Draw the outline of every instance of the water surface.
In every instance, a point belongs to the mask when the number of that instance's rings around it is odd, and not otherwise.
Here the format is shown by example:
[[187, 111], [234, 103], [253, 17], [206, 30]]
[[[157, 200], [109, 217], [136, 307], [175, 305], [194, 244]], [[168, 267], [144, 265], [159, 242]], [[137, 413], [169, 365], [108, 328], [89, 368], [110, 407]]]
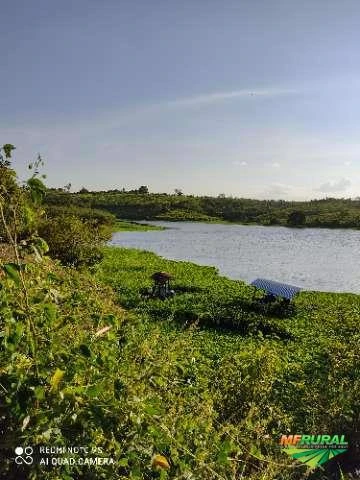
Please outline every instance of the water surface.
[[249, 282], [258, 277], [262, 277], [292, 284], [311, 290], [360, 293], [360, 231], [346, 229], [292, 229], [284, 227], [271, 227], [201, 223], [193, 222], [146, 222], [152, 224], [164, 226], [165, 230], [157, 231], [119, 232], [115, 233], [110, 244], [147, 250], [172, 260], [188, 260], [198, 264], [216, 266], [222, 274], [234, 279], [241, 279]]

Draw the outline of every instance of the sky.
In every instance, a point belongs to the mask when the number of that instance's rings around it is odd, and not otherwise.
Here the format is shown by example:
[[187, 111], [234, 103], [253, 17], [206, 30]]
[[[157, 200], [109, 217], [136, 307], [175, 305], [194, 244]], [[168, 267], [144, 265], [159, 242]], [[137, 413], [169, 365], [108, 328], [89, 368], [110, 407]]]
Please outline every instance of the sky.
[[152, 192], [172, 192], [179, 187], [184, 193], [293, 200], [329, 197], [360, 197], [360, 1], [353, 0], [105, 0], [1, 0], [0, 59], [0, 143], [13, 143], [16, 147], [13, 164], [21, 179], [26, 179], [28, 163], [41, 153], [48, 186], [60, 187], [71, 182], [73, 192], [83, 187], [93, 190], [121, 188], [132, 189], [146, 184]]

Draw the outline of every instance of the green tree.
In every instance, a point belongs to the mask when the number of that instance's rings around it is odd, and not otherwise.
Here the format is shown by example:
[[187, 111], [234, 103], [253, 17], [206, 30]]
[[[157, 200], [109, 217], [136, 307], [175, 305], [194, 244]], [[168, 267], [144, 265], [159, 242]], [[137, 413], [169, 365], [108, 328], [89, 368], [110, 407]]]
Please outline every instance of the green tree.
[[12, 244], [31, 236], [36, 234], [36, 229], [37, 223], [42, 214], [42, 210], [38, 208], [45, 194], [46, 188], [39, 176], [39, 167], [43, 164], [40, 155], [36, 161], [29, 165], [29, 169], [33, 170], [33, 174], [22, 187], [18, 183], [16, 173], [11, 167], [11, 152], [16, 148], [10, 144], [5, 144], [0, 149], [0, 241], [8, 242]]
[[68, 193], [70, 192], [72, 185], [69, 181], [69, 183], [63, 187], [63, 191], [67, 192]]
[[11, 156], [11, 152], [16, 148], [14, 145], [10, 144], [4, 144], [0, 150], [0, 168], [3, 167], [9, 167], [11, 163], [10, 160]]
[[139, 187], [138, 192], [140, 194], [148, 194], [149, 192], [149, 190], [147, 186], [143, 185]]
[[303, 211], [302, 211], [297, 210], [290, 213], [287, 220], [288, 225], [293, 226], [301, 226], [305, 224], [306, 220], [306, 216]]
[[54, 219], [50, 219], [40, 224], [39, 229], [39, 233], [46, 241], [49, 247], [49, 253], [52, 257], [60, 260], [63, 264], [77, 267], [81, 265], [92, 265], [101, 260], [102, 255], [99, 247], [103, 240], [101, 236], [101, 232], [96, 229], [94, 225], [83, 221], [75, 215], [64, 214], [58, 216]]

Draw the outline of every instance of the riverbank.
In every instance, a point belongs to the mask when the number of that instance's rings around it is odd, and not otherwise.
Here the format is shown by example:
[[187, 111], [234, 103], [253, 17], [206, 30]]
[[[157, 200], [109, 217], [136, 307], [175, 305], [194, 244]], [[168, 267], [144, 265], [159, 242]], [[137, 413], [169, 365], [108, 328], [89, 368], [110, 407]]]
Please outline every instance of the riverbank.
[[[356, 406], [360, 380], [358, 347], [359, 341], [360, 297], [356, 295], [307, 292], [302, 292], [295, 301], [295, 311], [292, 316], [280, 318], [274, 315], [263, 315], [254, 309], [254, 290], [246, 284], [219, 276], [213, 267], [203, 267], [187, 262], [174, 262], [144, 251], [119, 248], [106, 248], [104, 258], [96, 273], [98, 279], [111, 285], [117, 294], [118, 301], [138, 319], [122, 331], [119, 370], [120, 377], [126, 379], [127, 401], [137, 406], [138, 433], [136, 451], [149, 448], [153, 451], [159, 450], [169, 458], [171, 466], [169, 478], [178, 478], [188, 470], [195, 478], [238, 478], [241, 474], [250, 479], [302, 479], [307, 468], [289, 459], [277, 447], [281, 433], [340, 432], [347, 436], [353, 446], [350, 453], [336, 458], [344, 472], [351, 468], [352, 462], [358, 455], [354, 445], [358, 411]], [[166, 301], [147, 300], [141, 296], [141, 291], [151, 286], [150, 274], [158, 270], [164, 270], [174, 274], [175, 297]], [[319, 470], [307, 478], [317, 479], [329, 478]]]
[[146, 249], [166, 258], [177, 260], [188, 260], [201, 265], [215, 265], [223, 275], [233, 279], [240, 279], [250, 283], [255, 279], [260, 277], [295, 285], [306, 290], [359, 293], [360, 274], [353, 257], [360, 256], [360, 232], [355, 230], [295, 229], [280, 227], [251, 226], [192, 222], [159, 222], [154, 223], [166, 229], [160, 232], [141, 232], [115, 233], [109, 244], [127, 248]]
[[163, 230], [164, 228], [160, 226], [146, 224], [146, 223], [137, 222], [118, 219], [114, 222], [113, 229], [113, 233], [117, 232], [126, 231], [144, 231], [159, 230]]
[[[187, 223], [188, 222], [209, 224], [250, 226], [279, 227], [288, 228], [289, 230], [308, 229], [325, 229], [334, 230], [338, 229], [349, 230], [360, 230], [360, 225], [354, 226], [345, 226], [334, 224], [318, 224], [318, 223], [302, 225], [293, 225], [277, 223], [260, 223], [253, 221], [246, 222], [222, 220], [223, 219], [212, 217], [190, 216], [190, 218], [182, 217], [178, 217], [177, 215], [169, 216], [166, 215], [162, 217], [158, 217], [155, 219], [132, 221], [117, 219], [114, 228], [114, 232], [119, 231], [133, 231], [162, 230], [166, 227], [156, 226], [155, 222], [170, 222], [175, 224], [179, 222]], [[152, 222], [155, 224], [144, 223], [142, 222]]]

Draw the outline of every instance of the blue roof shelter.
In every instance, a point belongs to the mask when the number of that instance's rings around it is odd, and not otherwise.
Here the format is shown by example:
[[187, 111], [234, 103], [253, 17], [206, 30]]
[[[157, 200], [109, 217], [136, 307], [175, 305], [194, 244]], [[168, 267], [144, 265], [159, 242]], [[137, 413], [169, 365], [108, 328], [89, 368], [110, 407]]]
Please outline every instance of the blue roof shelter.
[[301, 288], [287, 284], [265, 279], [259, 278], [250, 283], [257, 288], [265, 291], [269, 296], [280, 297], [284, 298], [290, 301], [297, 293], [301, 291]]

